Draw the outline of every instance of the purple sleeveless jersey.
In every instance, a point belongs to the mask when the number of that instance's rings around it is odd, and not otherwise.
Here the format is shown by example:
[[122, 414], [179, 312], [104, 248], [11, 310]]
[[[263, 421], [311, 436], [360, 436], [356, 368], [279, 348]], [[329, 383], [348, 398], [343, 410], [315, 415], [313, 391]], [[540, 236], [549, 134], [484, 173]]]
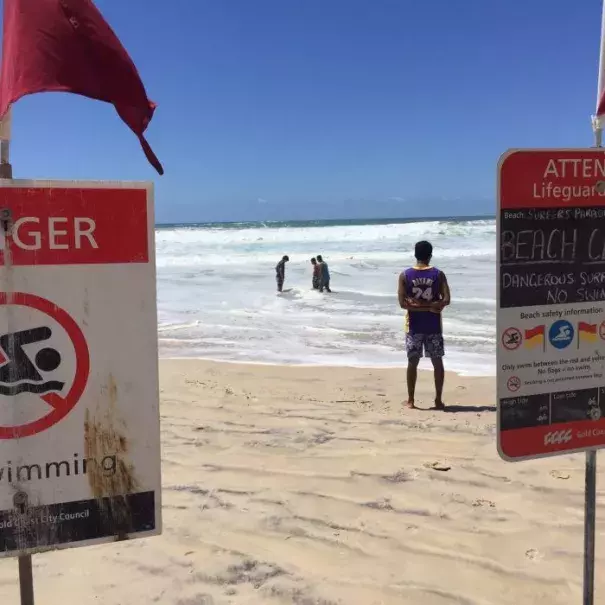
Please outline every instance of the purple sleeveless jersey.
[[[440, 272], [437, 268], [433, 267], [422, 270], [413, 268], [407, 269], [404, 273], [405, 278], [406, 290], [408, 297], [418, 300], [420, 302], [429, 303], [439, 300], [439, 276]], [[407, 331], [411, 334], [442, 334], [441, 314], [428, 311], [416, 311], [408, 310], [407, 321]]]

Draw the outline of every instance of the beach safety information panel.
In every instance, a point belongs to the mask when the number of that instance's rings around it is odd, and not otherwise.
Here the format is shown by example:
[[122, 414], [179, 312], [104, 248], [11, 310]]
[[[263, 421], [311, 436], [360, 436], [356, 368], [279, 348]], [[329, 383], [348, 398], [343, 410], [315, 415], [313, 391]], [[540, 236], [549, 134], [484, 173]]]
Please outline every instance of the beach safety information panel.
[[524, 459], [605, 446], [605, 153], [600, 150], [511, 150], [501, 158], [499, 169], [498, 262], [498, 446], [501, 456], [508, 460]]
[[0, 181], [0, 556], [156, 535], [161, 532], [159, 410], [153, 204], [151, 185], [140, 184], [13, 181]]

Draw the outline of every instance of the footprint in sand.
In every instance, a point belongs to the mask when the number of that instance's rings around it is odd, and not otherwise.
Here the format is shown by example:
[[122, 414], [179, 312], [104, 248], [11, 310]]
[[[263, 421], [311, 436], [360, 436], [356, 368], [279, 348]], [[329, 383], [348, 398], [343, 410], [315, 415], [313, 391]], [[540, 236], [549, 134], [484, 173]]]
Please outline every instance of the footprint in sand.
[[428, 462], [423, 464], [426, 468], [430, 468], [439, 471], [445, 472], [450, 470], [451, 466], [444, 463], [436, 462]]
[[536, 549], [530, 549], [525, 552], [525, 557], [530, 560], [534, 561], [538, 561], [542, 559], [543, 559], [543, 554], [539, 551]]
[[570, 478], [570, 474], [562, 471], [556, 470], [551, 470], [550, 475], [554, 478], [565, 480], [569, 479]]
[[399, 470], [391, 475], [386, 475], [382, 476], [382, 479], [394, 483], [401, 483], [409, 481], [416, 478], [416, 477], [413, 473], [409, 473], [403, 470]]
[[475, 507], [484, 507], [486, 506], [491, 508], [495, 508], [495, 503], [492, 501], [484, 499], [477, 499], [473, 501], [472, 506]]
[[390, 511], [394, 510], [390, 502], [390, 498], [382, 498], [376, 501], [365, 503], [362, 505], [373, 509]]

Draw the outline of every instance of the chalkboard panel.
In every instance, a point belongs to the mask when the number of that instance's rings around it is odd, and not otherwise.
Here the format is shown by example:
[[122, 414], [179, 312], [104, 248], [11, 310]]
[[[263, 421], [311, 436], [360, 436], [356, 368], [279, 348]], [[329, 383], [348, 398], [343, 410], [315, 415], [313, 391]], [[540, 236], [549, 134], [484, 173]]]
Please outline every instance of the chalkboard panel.
[[517, 396], [519, 397], [505, 398], [500, 400], [500, 429], [501, 431], [548, 425], [550, 421], [550, 414], [549, 410], [550, 394], [537, 394], [539, 395]]
[[502, 210], [500, 220], [500, 308], [541, 305], [551, 305], [584, 302], [605, 302], [605, 208], [572, 208]]
[[599, 394], [597, 388], [570, 391], [565, 391], [551, 394], [551, 423], [560, 423], [591, 420], [596, 413], [600, 419], [603, 413], [603, 409], [599, 406]]

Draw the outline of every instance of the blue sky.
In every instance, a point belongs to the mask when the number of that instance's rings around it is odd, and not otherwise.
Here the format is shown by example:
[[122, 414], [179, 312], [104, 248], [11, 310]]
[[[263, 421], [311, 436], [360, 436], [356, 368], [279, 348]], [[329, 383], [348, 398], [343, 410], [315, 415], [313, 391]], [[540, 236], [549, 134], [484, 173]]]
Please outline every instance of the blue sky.
[[151, 97], [159, 105], [147, 136], [167, 172], [160, 178], [146, 162], [136, 139], [108, 105], [67, 95], [43, 94], [19, 100], [14, 109], [12, 159], [16, 177], [30, 178], [155, 180], [158, 222], [448, 215], [494, 213], [495, 169], [498, 156], [509, 147], [591, 146], [592, 138], [589, 119], [595, 104], [601, 0], [507, 0], [173, 0], [96, 0], [99, 7], [136, 62]]

